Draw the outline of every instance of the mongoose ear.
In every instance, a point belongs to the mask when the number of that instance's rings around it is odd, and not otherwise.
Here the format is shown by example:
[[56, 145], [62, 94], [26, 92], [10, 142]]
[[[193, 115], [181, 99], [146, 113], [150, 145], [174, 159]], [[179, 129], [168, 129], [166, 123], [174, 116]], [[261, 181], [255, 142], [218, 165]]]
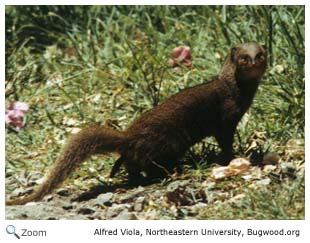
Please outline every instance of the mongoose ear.
[[233, 47], [231, 50], [231, 55], [230, 53], [231, 57], [231, 61], [234, 62], [236, 61], [236, 52], [238, 51], [238, 47]]

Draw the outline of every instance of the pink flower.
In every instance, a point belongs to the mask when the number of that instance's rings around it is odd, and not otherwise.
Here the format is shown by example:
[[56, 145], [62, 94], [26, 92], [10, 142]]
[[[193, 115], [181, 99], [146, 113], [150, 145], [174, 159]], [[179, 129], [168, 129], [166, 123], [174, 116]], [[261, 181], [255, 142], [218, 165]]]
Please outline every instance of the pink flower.
[[17, 101], [15, 102], [11, 102], [5, 112], [5, 120], [6, 124], [11, 124], [17, 128], [18, 129], [20, 129], [22, 127], [23, 123], [23, 118], [26, 112], [29, 108], [28, 104], [24, 102], [21, 102]]
[[171, 57], [168, 62], [169, 65], [175, 68], [176, 67], [181, 67], [183, 66], [189, 69], [191, 68], [192, 64], [192, 60], [191, 56], [190, 47], [186, 46], [181, 46], [174, 48], [172, 52], [171, 53]]

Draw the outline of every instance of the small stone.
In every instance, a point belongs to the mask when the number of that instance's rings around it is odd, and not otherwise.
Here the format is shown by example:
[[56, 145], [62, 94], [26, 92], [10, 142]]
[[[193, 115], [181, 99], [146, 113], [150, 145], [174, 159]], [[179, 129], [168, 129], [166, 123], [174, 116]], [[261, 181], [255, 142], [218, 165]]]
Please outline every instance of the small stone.
[[70, 193], [67, 189], [61, 188], [56, 191], [56, 192], [58, 195], [66, 197], [70, 195]]
[[73, 205], [71, 203], [67, 203], [63, 205], [62, 208], [66, 210], [70, 210], [73, 209]]
[[135, 202], [134, 207], [134, 211], [139, 212], [141, 212], [143, 209], [146, 203], [145, 197], [142, 196], [138, 198], [137, 199]]
[[246, 171], [250, 168], [249, 167], [251, 164], [247, 159], [243, 158], [239, 157], [241, 158], [236, 158], [230, 161], [229, 165], [228, 166], [228, 167], [233, 169], [237, 169], [241, 171]]
[[29, 217], [28, 216], [26, 213], [22, 213], [21, 215], [20, 213], [20, 217], [25, 219]]
[[112, 205], [107, 212], [106, 216], [108, 217], [106, 218], [112, 218], [118, 215], [122, 212], [124, 211], [128, 212], [128, 208], [129, 210], [132, 206], [129, 204], [121, 204], [119, 205]]
[[284, 172], [295, 172], [296, 170], [295, 166], [293, 165], [295, 164], [289, 163], [282, 163], [281, 166], [281, 170]]
[[130, 192], [128, 192], [123, 196], [119, 197], [117, 201], [121, 203], [130, 203], [145, 190], [142, 186], [139, 186], [138, 188]]
[[9, 169], [6, 169], [5, 174], [5, 178], [7, 178], [15, 174], [13, 170]]
[[33, 187], [37, 185], [36, 181], [30, 181], [26, 184], [28, 185], [26, 186]]
[[189, 211], [190, 214], [193, 215], [198, 214], [202, 209], [206, 208], [207, 204], [205, 203], [198, 202], [198, 203], [192, 206], [188, 207]]
[[230, 162], [228, 166], [217, 167], [212, 169], [212, 177], [217, 180], [218, 180], [233, 176], [243, 174], [249, 171], [251, 163], [246, 159], [244, 158], [236, 158], [231, 161]]
[[38, 185], [40, 185], [44, 183], [45, 179], [45, 177], [42, 177], [38, 179], [34, 182]]
[[137, 216], [134, 213], [126, 211], [124, 211], [120, 213], [117, 217], [116, 217], [112, 219], [119, 220], [137, 220]]
[[246, 175], [241, 176], [244, 180], [248, 180], [252, 179], [252, 175], [250, 174]]
[[[252, 179], [261, 179], [262, 177], [262, 169], [259, 167], [255, 166], [250, 169], [250, 173], [252, 177]], [[267, 165], [264, 167], [268, 166], [270, 165]]]
[[265, 173], [269, 173], [273, 171], [277, 168], [275, 165], [265, 165], [263, 170]]
[[94, 209], [86, 207], [82, 207], [78, 209], [77, 213], [80, 214], [89, 215], [87, 214], [92, 214], [96, 211]]
[[13, 198], [21, 196], [24, 192], [24, 190], [20, 188], [16, 188], [11, 194], [11, 198], [12, 196]]
[[221, 166], [223, 167], [219, 167], [213, 168], [212, 173], [212, 177], [217, 180], [219, 179], [223, 179], [223, 178], [227, 177], [226, 174], [227, 170], [228, 172], [228, 167], [226, 166]]
[[171, 183], [167, 186], [167, 191], [169, 192], [173, 192], [180, 189], [185, 189], [185, 186], [188, 185], [189, 182], [187, 181], [175, 181]]
[[186, 186], [187, 186], [189, 182], [187, 181], [174, 181], [167, 186], [167, 191], [165, 195], [169, 203], [170, 202], [171, 202], [177, 205], [189, 205], [193, 203], [192, 197], [192, 193], [191, 192], [186, 190]]
[[47, 220], [57, 220], [57, 218], [55, 217], [48, 217]]
[[47, 202], [51, 201], [53, 198], [53, 196], [52, 195], [48, 195], [44, 197], [43, 200]]
[[27, 188], [24, 193], [26, 195], [32, 194], [34, 192], [34, 188]]
[[210, 189], [214, 188], [215, 185], [216, 187], [216, 183], [212, 181], [210, 181], [206, 180], [202, 182], [201, 187], [208, 189]]
[[35, 202], [29, 202], [24, 205], [26, 206], [35, 206], [39, 203]]
[[289, 177], [294, 179], [295, 177], [296, 179], [296, 166], [294, 164], [290, 163], [282, 163], [281, 166], [281, 172], [285, 175]]
[[32, 171], [34, 172], [29, 173], [29, 178], [30, 178], [32, 182], [33, 180], [36, 185], [36, 181], [41, 178], [42, 178], [42, 172], [36, 172]]
[[256, 185], [264, 185], [265, 186], [270, 184], [271, 180], [270, 178], [266, 178], [255, 182]]
[[163, 191], [157, 190], [153, 192], [152, 191], [152, 195], [154, 198], [158, 198], [161, 197], [163, 193], [161, 192]]
[[96, 203], [100, 205], [111, 206], [112, 204], [112, 199], [114, 194], [110, 192], [107, 192], [109, 193], [105, 193], [100, 195], [96, 198]]

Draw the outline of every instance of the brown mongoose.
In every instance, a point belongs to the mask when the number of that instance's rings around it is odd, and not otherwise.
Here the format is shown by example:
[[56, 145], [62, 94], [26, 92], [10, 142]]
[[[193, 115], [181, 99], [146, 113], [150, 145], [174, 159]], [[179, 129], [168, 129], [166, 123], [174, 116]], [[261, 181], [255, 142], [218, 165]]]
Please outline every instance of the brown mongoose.
[[183, 156], [187, 149], [207, 136], [215, 136], [222, 150], [224, 163], [228, 163], [233, 157], [233, 149], [232, 149], [234, 134], [238, 123], [251, 104], [260, 80], [266, 69], [267, 57], [265, 46], [253, 42], [240, 44], [232, 48], [230, 53], [218, 75], [210, 82], [192, 87], [173, 95], [154, 108], [143, 113], [126, 130], [122, 132], [107, 128], [96, 126], [83, 129], [77, 134], [72, 136], [63, 150], [52, 169], [47, 175], [45, 182], [37, 187], [33, 193], [27, 196], [6, 201], [6, 205], [15, 205], [38, 200], [50, 192], [68, 177], [72, 170], [92, 155], [114, 151], [120, 154], [111, 172], [112, 177], [123, 163], [130, 178], [139, 178], [143, 171], [149, 178], [160, 177], [167, 174], [176, 166], [176, 162]]

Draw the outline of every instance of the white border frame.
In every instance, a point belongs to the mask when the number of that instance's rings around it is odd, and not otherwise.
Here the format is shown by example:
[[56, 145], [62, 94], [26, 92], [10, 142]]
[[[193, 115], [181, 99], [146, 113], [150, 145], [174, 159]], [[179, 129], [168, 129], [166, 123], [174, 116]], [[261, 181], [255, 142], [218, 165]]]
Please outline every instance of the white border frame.
[[[309, 119], [309, 100], [306, 95], [309, 94], [309, 88], [307, 84], [309, 81], [310, 56], [309, 49], [309, 14], [310, 8], [309, 1], [303, 0], [290, 1], [272, 0], [253, 0], [249, 1], [241, 0], [229, 0], [208, 1], [198, 0], [194, 1], [182, 0], [173, 0], [167, 1], [159, 0], [155, 1], [147, 0], [126, 1], [118, 0], [103, 0], [105, 1], [94, 0], [82, 1], [62, 0], [46, 1], [13, 0], [9, 1], [1, 1], [1, 32], [3, 37], [1, 40], [1, 71], [2, 83], [0, 95], [2, 103], [0, 114], [0, 128], [3, 134], [0, 137], [0, 153], [1, 157], [0, 164], [0, 183], [1, 187], [0, 202], [0, 242], [12, 242], [16, 240], [14, 236], [6, 234], [5, 229], [8, 224], [14, 224], [18, 230], [26, 226], [29, 229], [44, 229], [48, 230], [48, 237], [44, 238], [21, 238], [25, 242], [54, 242], [58, 240], [62, 242], [82, 241], [101, 242], [105, 241], [110, 242], [126, 242], [130, 241], [141, 242], [149, 241], [153, 242], [161, 240], [166, 241], [176, 240], [178, 242], [185, 242], [190, 240], [194, 240], [198, 242], [207, 242], [210, 240], [220, 242], [225, 242], [229, 241], [234, 242], [262, 242], [276, 241], [295, 242], [305, 242], [306, 238], [310, 235], [309, 231], [310, 227], [309, 220], [309, 186], [306, 186], [306, 207], [305, 220], [251, 220], [220, 220], [180, 221], [176, 220], [166, 221], [162, 220], [154, 221], [144, 221], [140, 220], [130, 221], [115, 221], [105, 220], [99, 221], [67, 220], [48, 221], [44, 220], [5, 220], [5, 135], [5, 124], [4, 120], [5, 102], [5, 38], [5, 24], [4, 20], [5, 12], [5, 5], [22, 5], [26, 4], [31, 5], [50, 5], [48, 4], [60, 5], [133, 5], [240, 5], [306, 5], [306, 36], [305, 40], [306, 48], [305, 72], [306, 96], [306, 109], [305, 113], [306, 125]], [[142, 229], [149, 228], [158, 229], [163, 228], [180, 229], [184, 228], [189, 229], [199, 229], [203, 228], [216, 229], [232, 229], [232, 228], [244, 230], [248, 228], [259, 229], [297, 229], [301, 230], [301, 235], [299, 238], [289, 237], [253, 237], [239, 238], [231, 236], [227, 237], [209, 237], [199, 236], [195, 237], [181, 236], [176, 236], [138, 237], [134, 236], [126, 237], [108, 237], [100, 236], [94, 237], [93, 235], [95, 228], [108, 228], [113, 229], [117, 228]], [[306, 126], [305, 128], [306, 142], [305, 140], [306, 161], [309, 159], [309, 137], [310, 127]], [[309, 166], [306, 162], [306, 176], [305, 181], [308, 182], [308, 176]]]

